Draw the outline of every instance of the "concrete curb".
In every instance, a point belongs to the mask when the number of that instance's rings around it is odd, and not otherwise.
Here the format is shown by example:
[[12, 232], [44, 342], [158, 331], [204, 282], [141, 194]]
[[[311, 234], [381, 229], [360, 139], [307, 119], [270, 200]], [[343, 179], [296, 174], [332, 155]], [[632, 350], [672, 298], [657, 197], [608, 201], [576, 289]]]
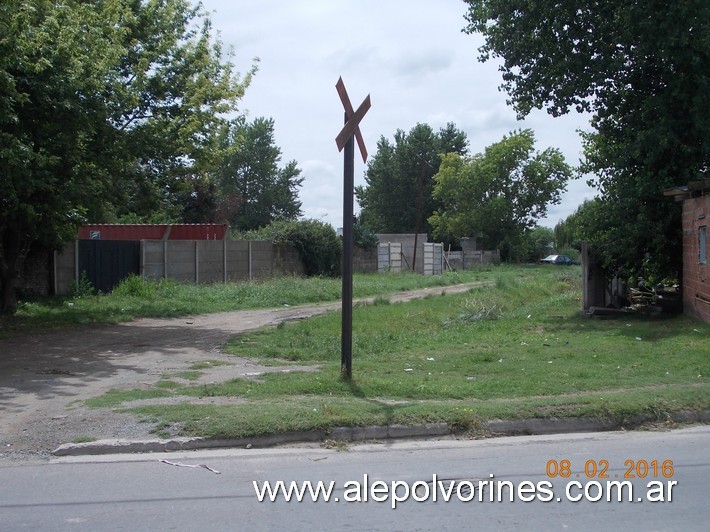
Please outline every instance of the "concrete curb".
[[647, 423], [671, 422], [676, 423], [705, 423], [710, 422], [710, 411], [695, 412], [689, 411], [679, 411], [667, 415], [665, 419], [659, 419], [659, 415], [647, 414], [636, 415], [622, 420], [591, 418], [552, 418], [548, 419], [540, 418], [502, 421], [498, 420], [487, 422], [486, 427], [492, 436], [539, 435], [590, 432], [601, 432], [619, 430], [633, 429]]
[[364, 441], [369, 440], [442, 436], [452, 434], [446, 422], [429, 424], [412, 426], [398, 425], [354, 427], [337, 427], [328, 432], [322, 430], [286, 432], [277, 434], [253, 437], [222, 439], [212, 439], [197, 437], [187, 437], [167, 439], [149, 439], [143, 440], [109, 439], [80, 443], [67, 443], [60, 446], [51, 453], [56, 456], [100, 455], [105, 454], [164, 452], [205, 449], [230, 448], [262, 448], [291, 443], [320, 442], [329, 439], [339, 441]]
[[[51, 453], [56, 456], [69, 456], [164, 452], [228, 448], [262, 448], [291, 443], [321, 442], [329, 439], [339, 441], [357, 441], [437, 437], [455, 434], [446, 423], [432, 423], [421, 425], [396, 425], [335, 428], [328, 432], [321, 430], [287, 432], [256, 437], [221, 439], [212, 439], [197, 437], [184, 437], [168, 439], [148, 439], [142, 440], [108, 439], [91, 442], [63, 444]], [[696, 412], [683, 411], [670, 414], [664, 421], [652, 414], [634, 416], [623, 421], [588, 418], [539, 418], [516, 420], [494, 420], [484, 423], [481, 428], [491, 436], [540, 435], [591, 432], [600, 432], [629, 429], [648, 423], [666, 421], [677, 423], [710, 423], [710, 411]]]

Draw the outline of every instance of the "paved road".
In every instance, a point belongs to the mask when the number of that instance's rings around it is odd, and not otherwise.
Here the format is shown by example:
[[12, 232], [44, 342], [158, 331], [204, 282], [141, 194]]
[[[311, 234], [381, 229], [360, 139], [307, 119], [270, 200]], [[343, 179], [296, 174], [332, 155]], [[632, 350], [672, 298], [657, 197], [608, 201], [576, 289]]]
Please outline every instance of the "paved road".
[[[248, 450], [94, 458], [66, 458], [46, 464], [0, 468], [0, 529], [5, 530], [370, 530], [707, 530], [707, 483], [710, 478], [710, 427], [701, 426], [667, 432], [642, 432], [503, 438], [479, 441], [453, 441], [393, 443], [356, 446], [345, 452], [319, 448]], [[331, 502], [285, 502], [281, 494], [276, 502], [258, 502], [254, 486], [277, 481], [335, 481]], [[393, 497], [374, 502], [393, 481], [404, 481], [410, 486], [419, 481], [417, 496], [423, 499], [435, 473], [441, 485], [436, 503], [431, 493], [425, 502], [401, 501], [392, 509]], [[600, 489], [609, 481], [623, 481], [630, 468], [626, 461], [633, 460], [633, 501], [616, 502], [616, 489], [613, 501], [585, 502], [584, 485], [591, 486], [586, 494], [595, 499]], [[495, 481], [514, 486], [516, 502], [489, 502], [490, 489], [484, 484], [481, 503], [476, 496], [477, 482], [490, 480], [492, 473]], [[369, 485], [367, 502], [345, 502], [357, 498], [354, 481]], [[568, 478], [548, 478], [546, 471], [563, 473], [568, 459], [571, 467]], [[663, 489], [664, 502], [649, 502], [662, 494], [647, 487], [651, 481]], [[443, 502], [444, 493], [456, 478], [451, 502]], [[208, 466], [213, 469], [173, 466], [159, 459], [179, 464]], [[473, 501], [460, 501], [472, 497], [466, 482], [474, 484]], [[394, 492], [404, 496], [404, 484]], [[578, 502], [569, 502], [568, 497], [583, 498]], [[641, 460], [646, 460], [650, 469], [643, 469]], [[658, 470], [653, 472], [653, 460], [658, 461]]]

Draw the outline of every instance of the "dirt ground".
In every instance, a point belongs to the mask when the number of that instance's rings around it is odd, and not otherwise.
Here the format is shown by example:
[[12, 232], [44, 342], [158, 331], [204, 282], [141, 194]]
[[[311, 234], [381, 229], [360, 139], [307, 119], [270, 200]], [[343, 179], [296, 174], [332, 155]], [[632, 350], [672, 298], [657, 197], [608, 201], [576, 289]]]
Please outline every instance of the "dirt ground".
[[[301, 366], [262, 366], [255, 360], [222, 354], [221, 346], [234, 335], [286, 321], [306, 318], [340, 308], [340, 302], [313, 305], [201, 315], [170, 319], [141, 319], [119, 325], [86, 327], [0, 340], [0, 465], [48, 460], [56, 446], [81, 438], [151, 438], [152, 424], [140, 421], [130, 414], [120, 413], [108, 408], [87, 408], [84, 401], [102, 394], [111, 389], [132, 389], [153, 386], [163, 375], [184, 371], [197, 361], [224, 360], [230, 364], [204, 369], [198, 383], [222, 382], [237, 377], [247, 377], [269, 372], [315, 369]], [[390, 296], [391, 301], [405, 301], [434, 294], [464, 292], [482, 283], [475, 283], [407, 292]], [[207, 398], [203, 401], [225, 401], [225, 398]]]

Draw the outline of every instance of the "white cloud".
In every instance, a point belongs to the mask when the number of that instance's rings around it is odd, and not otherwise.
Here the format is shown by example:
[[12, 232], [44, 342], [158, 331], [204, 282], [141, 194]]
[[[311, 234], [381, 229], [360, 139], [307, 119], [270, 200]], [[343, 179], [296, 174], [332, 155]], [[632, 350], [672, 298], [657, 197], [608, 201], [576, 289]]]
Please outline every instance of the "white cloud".
[[[472, 152], [478, 152], [514, 129], [529, 127], [535, 131], [539, 150], [551, 146], [561, 148], [569, 163], [577, 165], [582, 147], [575, 129], [586, 127], [588, 118], [576, 115], [554, 119], [542, 111], [533, 113], [523, 123], [516, 120], [515, 112], [506, 105], [506, 95], [498, 90], [501, 80], [497, 64], [477, 62], [481, 36], [462, 34], [466, 4], [460, 0], [357, 0], [300, 0], [292, 3], [274, 0], [202, 0], [206, 10], [214, 10], [213, 25], [226, 46], [233, 46], [238, 70], [247, 71], [254, 56], [260, 57], [259, 70], [240, 107], [252, 116], [274, 117], [276, 141], [283, 153], [283, 161], [297, 160], [305, 179], [299, 194], [305, 216], [324, 220], [339, 228], [342, 224], [342, 159], [334, 140], [342, 125], [343, 111], [334, 86], [341, 75], [355, 108], [370, 93], [373, 105], [360, 125], [370, 155], [374, 154], [379, 136], [391, 137], [397, 129], [409, 130], [417, 123], [429, 123], [435, 130], [451, 121], [468, 135]], [[591, 193], [581, 181], [571, 184], [562, 205], [550, 207], [547, 225], [571, 213]], [[364, 164], [356, 157], [355, 184], [363, 184]]]

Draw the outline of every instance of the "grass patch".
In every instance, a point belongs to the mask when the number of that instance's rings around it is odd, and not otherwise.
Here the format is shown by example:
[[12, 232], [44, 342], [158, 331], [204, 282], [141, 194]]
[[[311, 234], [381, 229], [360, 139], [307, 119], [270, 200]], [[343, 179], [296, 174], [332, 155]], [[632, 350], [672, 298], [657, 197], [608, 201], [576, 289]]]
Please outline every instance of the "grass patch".
[[162, 378], [166, 378], [176, 377], [185, 380], [194, 381], [199, 379], [203, 372], [193, 369], [191, 369], [167, 375]]
[[[145, 406], [130, 410], [157, 422], [180, 428], [183, 434], [216, 437], [248, 436], [290, 430], [305, 430], [369, 424], [445, 422], [462, 430], [476, 432], [483, 421], [496, 418], [561, 417], [589, 416], [624, 421], [638, 414], [649, 414], [664, 422], [673, 411], [710, 409], [709, 364], [710, 326], [686, 317], [597, 320], [580, 317], [580, 269], [527, 268], [496, 270], [496, 282], [460, 295], [435, 296], [406, 303], [383, 303], [357, 306], [353, 311], [353, 382], [340, 379], [340, 314], [336, 312], [235, 337], [224, 347], [228, 353], [259, 359], [262, 363], [289, 360], [297, 364], [320, 365], [321, 371], [268, 374], [211, 385], [179, 385], [166, 392], [188, 396], [220, 396], [247, 399], [236, 406], [193, 404]], [[125, 401], [117, 391], [104, 399], [114, 406]]]
[[[180, 426], [182, 434], [217, 438], [246, 437], [287, 431], [328, 430], [341, 426], [433, 423], [446, 422], [460, 432], [479, 432], [484, 421], [495, 419], [555, 418], [576, 416], [610, 419], [622, 424], [630, 422], [637, 414], [647, 414], [662, 423], [682, 405], [685, 409], [706, 408], [710, 400], [710, 393], [706, 387], [679, 386], [654, 390], [636, 390], [624, 393], [595, 393], [479, 402], [472, 400], [451, 401], [443, 400], [394, 402], [355, 396], [345, 397], [321, 397], [310, 395], [249, 402], [238, 406], [193, 404], [153, 406], [143, 406], [130, 411], [169, 426]], [[687, 402], [690, 395], [694, 401]]]
[[[93, 408], [111, 408], [126, 402], [175, 396], [174, 390], [178, 385], [172, 381], [159, 381], [154, 389], [132, 390], [119, 390], [113, 389], [98, 397], [84, 401], [86, 405]], [[171, 386], [165, 386], [166, 382], [172, 383]]]
[[96, 441], [97, 439], [96, 437], [85, 435], [80, 435], [82, 436], [78, 436], [72, 440], [72, 443], [78, 444], [83, 443], [87, 443]]
[[199, 361], [194, 363], [190, 365], [190, 370], [202, 370], [217, 367], [223, 366], [232, 365], [230, 362], [222, 360], [205, 360], [203, 361]]
[[[43, 331], [48, 329], [83, 325], [116, 323], [142, 317], [173, 317], [216, 312], [299, 305], [338, 300], [341, 295], [341, 280], [332, 278], [277, 277], [251, 281], [198, 285], [167, 280], [149, 281], [134, 276], [127, 279], [109, 294], [92, 295], [81, 291], [71, 297], [40, 298], [20, 301], [16, 315], [0, 315], [0, 338]], [[433, 276], [425, 276], [409, 273], [354, 274], [353, 297], [376, 296], [396, 292], [482, 280], [493, 280], [494, 272], [491, 268]], [[516, 269], [504, 267], [494, 275], [509, 275]]]

